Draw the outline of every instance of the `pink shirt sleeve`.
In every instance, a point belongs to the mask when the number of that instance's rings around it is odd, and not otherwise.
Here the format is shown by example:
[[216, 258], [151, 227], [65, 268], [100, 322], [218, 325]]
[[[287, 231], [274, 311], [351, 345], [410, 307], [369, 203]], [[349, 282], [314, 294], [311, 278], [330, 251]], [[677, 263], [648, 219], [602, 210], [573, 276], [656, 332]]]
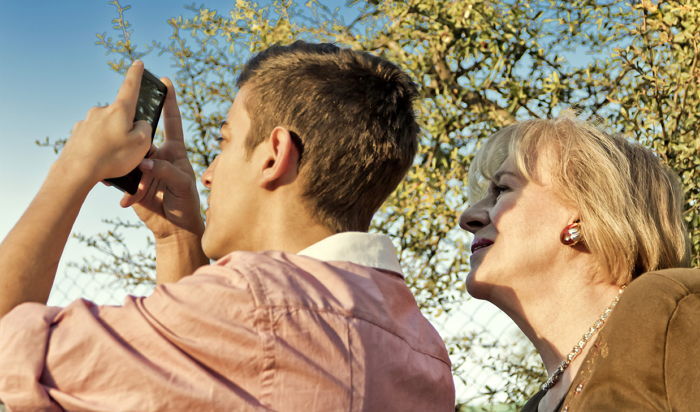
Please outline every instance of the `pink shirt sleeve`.
[[454, 410], [454, 391], [447, 352], [438, 334], [420, 313], [411, 293], [400, 276], [349, 263], [317, 261], [311, 258], [274, 252], [264, 253], [236, 252], [176, 283], [157, 286], [151, 296], [144, 298], [128, 297], [122, 306], [99, 306], [81, 299], [62, 309], [35, 304], [21, 304], [0, 321], [0, 397], [11, 410], [133, 410], [137, 411], [206, 410]]
[[255, 305], [244, 278], [229, 269], [215, 266], [208, 266], [177, 283], [158, 286], [152, 295], [146, 298], [127, 297], [123, 306], [98, 306], [84, 300], [77, 300], [64, 309], [47, 307], [39, 304], [22, 304], [0, 320], [0, 398], [12, 410], [49, 410], [63, 408], [76, 410], [163, 410], [182, 409], [205, 410], [207, 405], [233, 404], [255, 408], [260, 406], [253, 395], [257, 390], [260, 359], [254, 322]]
[[51, 324], [61, 308], [49, 307], [36, 303], [26, 303], [18, 306], [0, 320], [0, 398], [5, 404], [13, 406], [13, 410], [61, 410], [51, 400], [43, 386], [39, 382], [44, 366], [44, 361]]

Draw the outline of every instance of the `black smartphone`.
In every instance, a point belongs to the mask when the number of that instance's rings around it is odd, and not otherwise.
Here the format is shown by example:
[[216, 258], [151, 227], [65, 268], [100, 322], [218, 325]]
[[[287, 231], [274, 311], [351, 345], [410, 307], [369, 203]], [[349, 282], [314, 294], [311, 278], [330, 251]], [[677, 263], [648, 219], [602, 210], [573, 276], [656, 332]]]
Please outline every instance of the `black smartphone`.
[[[152, 127], [152, 133], [151, 140], [153, 140], [154, 135], [165, 100], [167, 92], [167, 87], [155, 76], [147, 70], [144, 69], [142, 77], [134, 121], [143, 120], [147, 121]], [[142, 174], [139, 168], [137, 167], [126, 175], [120, 177], [104, 179], [121, 190], [132, 194], [136, 193]]]

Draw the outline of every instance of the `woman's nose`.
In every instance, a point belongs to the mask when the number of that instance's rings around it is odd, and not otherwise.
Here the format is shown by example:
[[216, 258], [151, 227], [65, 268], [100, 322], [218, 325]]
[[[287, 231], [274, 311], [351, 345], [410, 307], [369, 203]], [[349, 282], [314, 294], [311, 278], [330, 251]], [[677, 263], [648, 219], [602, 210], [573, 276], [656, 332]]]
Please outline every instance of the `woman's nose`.
[[489, 224], [490, 220], [489, 219], [488, 211], [485, 204], [485, 199], [467, 208], [460, 217], [459, 224], [461, 228], [475, 234], [480, 229]]

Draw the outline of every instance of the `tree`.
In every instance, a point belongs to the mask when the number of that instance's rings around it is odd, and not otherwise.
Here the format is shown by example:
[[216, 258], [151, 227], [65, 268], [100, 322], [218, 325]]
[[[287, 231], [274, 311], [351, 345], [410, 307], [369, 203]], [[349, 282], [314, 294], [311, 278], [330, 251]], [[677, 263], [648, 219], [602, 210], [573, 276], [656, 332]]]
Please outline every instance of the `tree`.
[[[434, 318], [449, 316], [467, 298], [463, 287], [468, 265], [464, 233], [456, 229], [458, 213], [467, 200], [465, 184], [470, 160], [484, 137], [515, 120], [534, 117], [550, 117], [563, 107], [575, 106], [584, 114], [607, 118], [613, 130], [633, 132], [633, 137], [656, 150], [664, 160], [681, 173], [688, 197], [686, 217], [693, 235], [695, 265], [700, 257], [700, 188], [697, 132], [693, 129], [700, 104], [698, 96], [697, 32], [700, 6], [680, 1], [622, 4], [612, 0], [534, 1], [496, 0], [486, 2], [474, 0], [351, 0], [343, 7], [332, 9], [318, 1], [274, 0], [263, 5], [244, 0], [237, 0], [233, 9], [224, 13], [202, 7], [187, 9], [185, 15], [167, 20], [174, 31], [168, 44], [154, 43], [142, 52], [130, 39], [132, 29], [124, 16], [128, 8], [113, 0], [118, 16], [113, 20], [116, 38], [100, 33], [97, 41], [115, 56], [109, 65], [121, 72], [131, 60], [151, 51], [171, 56], [182, 109], [188, 132], [186, 137], [191, 161], [200, 174], [217, 154], [211, 142], [235, 94], [234, 79], [248, 56], [276, 42], [287, 43], [297, 38], [332, 42], [377, 53], [401, 65], [421, 86], [418, 112], [423, 132], [415, 166], [373, 221], [373, 229], [390, 234], [395, 239], [409, 283], [425, 313]], [[130, 283], [153, 283], [152, 253], [147, 250], [134, 250], [122, 240], [122, 231], [141, 227], [133, 222], [114, 221], [110, 232], [77, 237], [98, 252], [95, 260], [75, 265], [87, 273], [113, 273]], [[522, 405], [534, 382], [542, 378], [542, 366], [521, 362], [527, 355], [512, 351], [496, 370], [506, 376], [501, 387], [484, 388], [482, 400], [503, 400], [514, 406]], [[448, 338], [448, 346], [455, 360], [475, 356], [474, 346], [501, 345], [503, 353], [508, 355], [509, 345], [458, 333]], [[474, 385], [458, 368], [455, 375]]]
[[700, 135], [698, 128], [700, 105], [700, 4], [690, 1], [673, 1], [655, 2], [644, 0], [633, 6], [639, 21], [628, 30], [632, 39], [627, 46], [616, 51], [616, 55], [621, 67], [618, 87], [611, 87], [610, 101], [619, 105], [620, 109], [611, 115], [611, 123], [633, 135], [635, 139], [656, 151], [666, 164], [680, 175], [686, 199], [685, 208], [685, 219], [691, 235], [693, 266], [700, 268]]

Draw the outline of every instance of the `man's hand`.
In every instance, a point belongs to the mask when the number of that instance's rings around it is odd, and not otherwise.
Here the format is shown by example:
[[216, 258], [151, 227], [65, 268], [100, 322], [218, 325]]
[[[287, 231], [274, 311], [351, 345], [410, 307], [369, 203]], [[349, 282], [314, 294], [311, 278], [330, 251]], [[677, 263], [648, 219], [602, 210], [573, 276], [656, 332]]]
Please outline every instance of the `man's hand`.
[[184, 141], [181, 117], [173, 84], [168, 78], [162, 78], [168, 89], [163, 112], [165, 128], [165, 143], [159, 148], [152, 147], [149, 158], [142, 161], [140, 165], [143, 175], [137, 191], [134, 195], [125, 194], [121, 201], [121, 207], [132, 206], [139, 217], [154, 234], [157, 248], [157, 282], [175, 281], [190, 274], [198, 267], [209, 262], [201, 250], [201, 239], [204, 229], [194, 171], [187, 157]]
[[145, 121], [134, 122], [135, 113], [143, 70], [143, 62], [137, 61], [130, 67], [114, 102], [106, 107], [95, 107], [89, 110], [85, 119], [75, 124], [70, 137], [61, 152], [57, 162], [61, 162], [92, 178], [94, 184], [104, 179], [123, 176], [136, 167], [147, 152], [150, 146], [151, 126]]
[[142, 161], [140, 165], [143, 175], [137, 191], [134, 195], [125, 194], [120, 203], [123, 208], [133, 205], [137, 214], [154, 234], [156, 240], [170, 237], [184, 231], [199, 235], [203, 233], [204, 227], [200, 212], [200, 205], [195, 175], [186, 153], [181, 118], [173, 85], [168, 78], [161, 79], [168, 88], [168, 92], [163, 111], [165, 130], [165, 143], [159, 148], [152, 147], [150, 157]]
[[76, 124], [73, 132], [37, 194], [21, 218], [0, 245], [0, 317], [18, 305], [25, 302], [45, 303], [48, 298], [62, 252], [73, 224], [86, 197], [94, 184], [103, 179], [123, 175], [137, 166], [149, 148], [151, 127], [145, 122], [133, 122], [143, 68], [142, 62], [136, 62], [129, 69], [115, 101], [107, 107], [91, 109], [85, 120]]

